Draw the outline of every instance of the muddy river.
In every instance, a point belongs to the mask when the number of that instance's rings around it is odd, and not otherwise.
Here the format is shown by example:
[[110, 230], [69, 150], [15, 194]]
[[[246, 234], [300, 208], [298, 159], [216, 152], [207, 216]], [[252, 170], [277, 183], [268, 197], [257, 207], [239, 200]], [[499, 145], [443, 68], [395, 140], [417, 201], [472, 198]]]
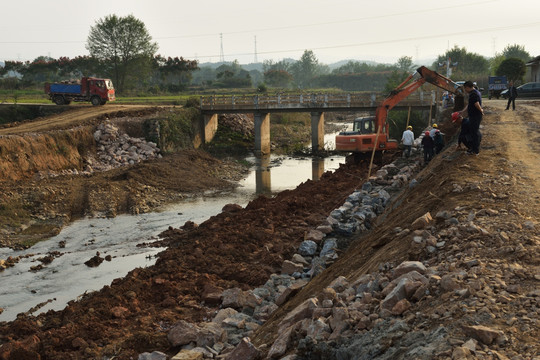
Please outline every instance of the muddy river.
[[[234, 203], [244, 206], [259, 194], [270, 195], [288, 189], [293, 189], [299, 184], [309, 179], [318, 180], [324, 171], [334, 171], [344, 161], [344, 157], [338, 156], [322, 159], [281, 157], [273, 155], [262, 159], [251, 157], [246, 159], [254, 164], [248, 176], [240, 182], [237, 190], [224, 194], [207, 193], [203, 196], [189, 199], [169, 207], [160, 212], [137, 215], [122, 215], [112, 219], [90, 218], [77, 221], [62, 230], [60, 234], [46, 241], [41, 242], [22, 252], [0, 247], [0, 258], [30, 254], [13, 267], [0, 273], [0, 308], [5, 309], [0, 316], [0, 321], [9, 321], [15, 319], [17, 314], [32, 309], [33, 315], [48, 310], [61, 310], [70, 301], [87, 292], [96, 291], [109, 284], [113, 279], [125, 276], [128, 272], [137, 267], [145, 267], [154, 264], [156, 254], [163, 249], [137, 247], [138, 244], [158, 239], [158, 235], [170, 226], [180, 228], [187, 220], [199, 223], [220, 212], [224, 205]], [[88, 267], [84, 263], [94, 256], [98, 251], [103, 258], [110, 255], [110, 261], [104, 261], [97, 267]], [[38, 259], [52, 253], [55, 259], [38, 271], [32, 271], [31, 268], [42, 264]]]

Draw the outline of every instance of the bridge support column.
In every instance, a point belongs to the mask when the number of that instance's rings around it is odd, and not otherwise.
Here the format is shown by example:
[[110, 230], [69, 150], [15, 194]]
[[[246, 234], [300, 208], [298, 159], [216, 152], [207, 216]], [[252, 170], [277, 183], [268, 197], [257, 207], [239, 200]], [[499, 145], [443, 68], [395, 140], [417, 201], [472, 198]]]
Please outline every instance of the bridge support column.
[[259, 156], [270, 153], [270, 114], [257, 112], [258, 113], [254, 113], [254, 120], [255, 142], [255, 155]]
[[311, 112], [311, 128], [312, 148], [312, 152], [315, 153], [319, 152], [320, 150], [324, 150], [324, 112]]
[[204, 114], [203, 117], [203, 132], [202, 130], [203, 138], [203, 142], [206, 143], [210, 142], [213, 138], [216, 132], [217, 132], [218, 122], [218, 114]]

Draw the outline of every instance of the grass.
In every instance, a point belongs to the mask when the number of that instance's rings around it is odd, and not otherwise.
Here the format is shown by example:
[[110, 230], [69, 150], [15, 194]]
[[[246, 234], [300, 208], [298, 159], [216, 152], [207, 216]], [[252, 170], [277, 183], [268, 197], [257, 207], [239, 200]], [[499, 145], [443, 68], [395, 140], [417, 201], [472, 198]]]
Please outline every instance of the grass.
[[[336, 89], [311, 89], [304, 91], [296, 89], [270, 89], [266, 94], [257, 93], [256, 89], [250, 88], [245, 89], [202, 89], [195, 92], [187, 92], [173, 95], [169, 94], [135, 96], [136, 95], [122, 96], [117, 96], [116, 103], [121, 104], [132, 104], [181, 105], [185, 104], [188, 99], [195, 97], [216, 95], [225, 96], [229, 96], [236, 95], [241, 96], [270, 95], [278, 93], [284, 94], [291, 93], [316, 93], [320, 94], [344, 92]], [[10, 90], [0, 89], [0, 103], [18, 103], [41, 104], [48, 104], [52, 103], [41, 89]]]

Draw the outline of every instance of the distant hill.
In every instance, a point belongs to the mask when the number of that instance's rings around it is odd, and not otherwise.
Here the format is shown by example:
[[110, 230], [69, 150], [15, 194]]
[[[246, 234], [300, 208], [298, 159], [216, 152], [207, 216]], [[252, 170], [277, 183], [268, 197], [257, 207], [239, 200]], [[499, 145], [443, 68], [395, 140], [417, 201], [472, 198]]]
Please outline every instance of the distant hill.
[[[379, 63], [373, 61], [365, 60], [345, 59], [347, 60], [342, 60], [331, 64], [327, 64], [331, 70], [338, 68], [346, 64], [350, 61], [355, 61], [361, 63], [365, 63], [369, 65], [375, 65]], [[239, 64], [242, 68], [248, 71], [257, 70], [263, 72], [263, 63], [259, 62], [260, 63]], [[224, 64], [230, 65], [233, 63], [230, 61], [226, 61], [224, 62], [219, 62], [215, 63], [211, 62], [199, 63], [199, 67], [203, 68], [203, 67], [215, 69]], [[297, 61], [293, 59], [285, 59], [281, 60], [286, 62], [293, 63]]]
[[[368, 60], [346, 59], [333, 63], [327, 64], [331, 71], [340, 67], [346, 64], [351, 61], [362, 63], [365, 63], [369, 65], [376, 65], [381, 63], [374, 61]], [[215, 69], [224, 64], [232, 65], [232, 61], [227, 61], [223, 62], [217, 62], [215, 63], [211, 62], [199, 63], [199, 67], [204, 68], [210, 68]], [[256, 70], [262, 72], [263, 70], [263, 62], [258, 63], [240, 64], [242, 68], [248, 71]], [[430, 66], [434, 63], [434, 59], [422, 59], [415, 62], [418, 66], [423, 65]], [[288, 58], [282, 60], [288, 62], [293, 63], [298, 60]]]

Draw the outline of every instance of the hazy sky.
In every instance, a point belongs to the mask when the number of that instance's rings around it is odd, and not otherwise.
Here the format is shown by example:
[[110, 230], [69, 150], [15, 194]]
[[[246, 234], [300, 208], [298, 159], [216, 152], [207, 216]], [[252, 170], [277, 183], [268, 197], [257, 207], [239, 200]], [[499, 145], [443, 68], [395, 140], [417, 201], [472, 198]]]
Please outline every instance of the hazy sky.
[[32, 60], [41, 55], [53, 57], [88, 55], [85, 45], [91, 27], [100, 19], [112, 14], [120, 16], [133, 15], [144, 23], [153, 39], [159, 46], [158, 53], [164, 56], [180, 56], [192, 60], [219, 62], [222, 53], [226, 61], [238, 60], [242, 64], [270, 59], [278, 61], [284, 58], [299, 59], [305, 49], [312, 50], [319, 61], [326, 64], [345, 59], [369, 60], [394, 64], [400, 56], [411, 56], [416, 63], [434, 59], [456, 45], [489, 58], [511, 44], [523, 45], [532, 56], [540, 56], [540, 0], [466, 0], [444, 1], [422, 0], [278, 0], [269, 1], [221, 0], [159, 0], [145, 1], [135, 0], [49, 1], [27, 0], [1, 1], [0, 60]]

